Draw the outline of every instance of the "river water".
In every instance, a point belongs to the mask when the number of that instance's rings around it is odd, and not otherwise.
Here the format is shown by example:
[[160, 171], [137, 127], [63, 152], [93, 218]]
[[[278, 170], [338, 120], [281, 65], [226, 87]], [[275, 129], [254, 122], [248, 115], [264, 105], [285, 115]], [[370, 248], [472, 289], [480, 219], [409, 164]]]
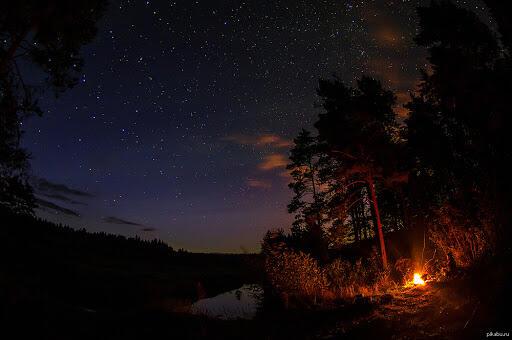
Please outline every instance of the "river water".
[[253, 319], [257, 312], [263, 297], [263, 290], [261, 286], [257, 284], [247, 284], [237, 289], [223, 293], [213, 297], [199, 300], [192, 305], [191, 312], [195, 314], [205, 315], [212, 318], [227, 319]]

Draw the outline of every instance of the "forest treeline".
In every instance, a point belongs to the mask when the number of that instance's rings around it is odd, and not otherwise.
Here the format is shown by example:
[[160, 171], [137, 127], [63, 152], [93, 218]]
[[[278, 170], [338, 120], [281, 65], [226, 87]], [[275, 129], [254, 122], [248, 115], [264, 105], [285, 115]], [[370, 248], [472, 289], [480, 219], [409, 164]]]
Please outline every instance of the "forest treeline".
[[[263, 242], [263, 251], [267, 256], [270, 279], [278, 289], [283, 288], [308, 290], [300, 282], [306, 280], [317, 282], [313, 287], [334, 286], [333, 280], [349, 285], [359, 280], [361, 285], [370, 285], [380, 280], [382, 272], [390, 274], [406, 262], [417, 268], [425, 265], [425, 259], [394, 257], [389, 267], [386, 251], [386, 234], [399, 231], [415, 231], [425, 235], [423, 241], [436, 251], [436, 262], [440, 265], [431, 274], [470, 267], [488, 255], [506, 248], [510, 238], [510, 183], [508, 166], [511, 162], [511, 152], [508, 141], [511, 122], [509, 95], [512, 89], [511, 33], [503, 2], [485, 1], [494, 20], [496, 30], [485, 23], [472, 11], [457, 6], [449, 1], [433, 1], [427, 6], [418, 8], [418, 29], [415, 41], [419, 48], [426, 48], [428, 55], [428, 67], [422, 70], [417, 88], [410, 90], [407, 105], [409, 114], [404, 121], [399, 120], [394, 110], [397, 104], [395, 93], [370, 76], [364, 76], [353, 85], [345, 83], [338, 78], [320, 80], [317, 92], [323, 108], [315, 124], [315, 133], [303, 129], [295, 139], [288, 166], [292, 179], [290, 186], [295, 195], [287, 208], [295, 217], [290, 234], [280, 230], [269, 231]], [[375, 260], [365, 259], [358, 265], [328, 255], [349, 243], [358, 244], [367, 239], [375, 239], [381, 273], [375, 268]], [[293, 272], [309, 272], [308, 279], [298, 277], [293, 284]], [[287, 277], [282, 276], [273, 269], [287, 267]], [[359, 279], [348, 272], [359, 273]], [[333, 261], [342, 261], [333, 268]]]
[[[102, 232], [89, 232], [84, 229], [74, 229], [65, 225], [57, 224], [33, 216], [16, 214], [2, 209], [2, 226], [0, 233], [2, 241], [10, 243], [2, 246], [4, 250], [9, 249], [13, 252], [10, 256], [24, 256], [25, 252], [29, 256], [46, 254], [45, 256], [52, 257], [53, 252], [57, 257], [80, 258], [90, 256], [95, 258], [122, 259], [122, 261], [137, 260], [148, 260], [165, 263], [175, 254], [182, 254], [183, 250], [176, 251], [166, 243], [160, 240], [144, 240], [137, 236], [129, 237]], [[17, 259], [12, 259], [14, 263]]]
[[191, 253], [173, 249], [160, 240], [145, 240], [103, 233], [92, 233], [45, 221], [33, 216], [0, 211], [2, 217], [0, 231], [0, 322], [5, 325], [3, 333], [18, 338], [86, 339], [97, 338], [131, 339], [152, 338], [158, 334], [186, 338], [188, 333], [193, 333], [204, 324], [204, 319], [188, 315], [192, 303], [202, 298], [209, 297], [237, 288], [248, 282], [259, 282], [262, 271], [258, 254], [211, 254]]

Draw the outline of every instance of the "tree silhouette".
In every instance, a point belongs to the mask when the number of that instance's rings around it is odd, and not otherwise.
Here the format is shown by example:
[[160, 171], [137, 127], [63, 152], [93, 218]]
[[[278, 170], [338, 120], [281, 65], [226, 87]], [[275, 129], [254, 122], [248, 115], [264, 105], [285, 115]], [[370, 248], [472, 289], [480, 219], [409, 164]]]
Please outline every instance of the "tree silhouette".
[[323, 106], [326, 112], [319, 115], [319, 119], [315, 126], [319, 132], [319, 140], [326, 144], [326, 152], [331, 160], [331, 174], [338, 183], [338, 190], [346, 197], [350, 199], [355, 195], [355, 200], [361, 200], [366, 192], [372, 205], [372, 212], [374, 223], [379, 240], [383, 265], [387, 267], [387, 258], [380, 212], [377, 197], [377, 189], [376, 181], [391, 178], [396, 167], [395, 157], [397, 148], [394, 140], [397, 129], [394, 112], [392, 108], [395, 104], [395, 97], [392, 92], [384, 89], [379, 81], [368, 77], [364, 77], [357, 82], [357, 88], [348, 87], [337, 79], [320, 81], [318, 94], [323, 100]]
[[76, 85], [83, 63], [80, 53], [80, 48], [93, 39], [96, 34], [96, 24], [106, 7], [106, 0], [81, 0], [73, 1], [55, 0], [51, 1], [22, 0], [3, 3], [0, 15], [0, 185], [0, 204], [20, 212], [31, 212], [34, 202], [31, 190], [27, 181], [28, 153], [19, 146], [22, 133], [21, 122], [28, 116], [42, 113], [35, 98], [37, 88], [25, 82], [19, 62], [22, 60], [38, 67], [46, 76], [45, 81], [46, 87], [52, 89], [56, 95]]
[[[417, 44], [428, 48], [431, 71], [423, 71], [421, 84], [418, 92], [408, 104], [411, 114], [407, 122], [407, 137], [412, 169], [411, 174], [410, 193], [420, 205], [415, 212], [427, 218], [430, 210], [444, 204], [454, 204], [468, 216], [472, 216], [474, 223], [479, 225], [482, 213], [498, 216], [509, 209], [504, 206], [510, 201], [504, 188], [511, 188], [504, 164], [510, 161], [510, 150], [505, 148], [510, 122], [507, 95], [510, 91], [510, 59], [500, 49], [499, 41], [495, 33], [472, 12], [458, 7], [447, 1], [433, 1], [429, 7], [419, 7], [419, 32], [416, 38]], [[507, 217], [503, 216], [493, 221], [497, 224], [506, 224]], [[501, 29], [507, 24], [498, 20]], [[507, 39], [507, 34], [502, 34], [503, 39]]]
[[327, 246], [322, 226], [326, 223], [323, 217], [324, 206], [323, 197], [319, 175], [319, 170], [320, 147], [315, 139], [308, 130], [303, 129], [300, 133], [294, 140], [294, 146], [291, 150], [290, 158], [291, 162], [287, 167], [293, 180], [289, 185], [295, 195], [288, 206], [288, 212], [296, 214], [292, 228], [292, 232], [295, 237], [307, 243], [312, 252], [320, 258], [326, 259], [327, 255]]
[[496, 21], [503, 45], [508, 49], [508, 53], [509, 57], [512, 52], [512, 23], [509, 17], [508, 12], [509, 8], [507, 2], [498, 0], [484, 0], [484, 2], [487, 6], [489, 8], [490, 12]]

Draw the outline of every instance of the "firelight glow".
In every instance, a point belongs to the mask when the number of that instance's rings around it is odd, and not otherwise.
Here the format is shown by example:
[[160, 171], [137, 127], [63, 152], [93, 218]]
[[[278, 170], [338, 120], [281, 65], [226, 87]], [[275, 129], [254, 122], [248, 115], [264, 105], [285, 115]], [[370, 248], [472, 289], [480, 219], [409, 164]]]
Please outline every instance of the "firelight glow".
[[414, 273], [413, 280], [414, 285], [425, 285], [425, 281], [422, 279], [420, 274], [418, 273]]

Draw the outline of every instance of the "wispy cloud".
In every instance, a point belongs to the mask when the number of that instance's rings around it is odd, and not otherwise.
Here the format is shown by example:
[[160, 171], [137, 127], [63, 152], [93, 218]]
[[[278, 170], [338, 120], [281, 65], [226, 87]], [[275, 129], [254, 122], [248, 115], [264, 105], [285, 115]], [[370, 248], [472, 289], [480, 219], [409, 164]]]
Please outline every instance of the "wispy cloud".
[[285, 168], [288, 163], [288, 159], [285, 154], [273, 153], [275, 154], [266, 155], [263, 159], [258, 165], [259, 170], [268, 171], [275, 169], [281, 168]]
[[[30, 181], [36, 197], [36, 202], [39, 208], [76, 217], [80, 216], [79, 212], [62, 206], [59, 204], [62, 203], [76, 205], [87, 205], [87, 204], [76, 199], [85, 199], [93, 197], [95, 196], [87, 192], [71, 188], [64, 184], [55, 183], [43, 178], [33, 177]], [[55, 201], [61, 202], [57, 204]]]
[[44, 178], [40, 178], [34, 177], [36, 178], [32, 178], [31, 182], [36, 192], [46, 195], [53, 195], [61, 197], [66, 196], [84, 197], [89, 198], [95, 196], [90, 193], [76, 189], [71, 188], [63, 184], [51, 182]]
[[70, 195], [82, 197], [93, 197], [93, 195], [85, 191], [80, 190], [71, 188], [64, 184], [57, 183], [51, 182], [46, 179], [38, 177], [32, 178], [32, 183], [36, 189], [42, 192], [46, 193]]
[[54, 203], [40, 198], [36, 198], [36, 204], [38, 207], [42, 209], [51, 211], [64, 214], [69, 216], [80, 217], [79, 213], [73, 210], [66, 208]]
[[135, 222], [130, 221], [120, 218], [113, 216], [107, 216], [102, 219], [103, 222], [111, 224], [125, 225], [136, 226], [143, 226], [142, 224]]
[[223, 138], [223, 140], [231, 142], [236, 144], [243, 145], [249, 145], [257, 147], [263, 147], [268, 146], [276, 148], [288, 148], [292, 145], [292, 141], [284, 138], [275, 134], [249, 135], [239, 134], [235, 134]]
[[397, 24], [396, 20], [386, 12], [380, 9], [370, 5], [363, 10], [361, 14], [371, 36], [376, 44], [383, 49], [387, 49], [395, 51], [397, 49], [402, 49], [406, 48], [408, 40], [410, 37], [404, 29], [404, 28]]
[[140, 231], [149, 233], [153, 232], [157, 230], [157, 228], [152, 227], [136, 222], [113, 216], [102, 217], [102, 221], [106, 223], [118, 225], [123, 225], [137, 227], [141, 227]]
[[289, 149], [294, 143], [290, 140], [282, 137], [276, 134], [246, 135], [247, 134], [234, 134], [223, 138], [223, 140], [239, 145], [246, 146], [251, 146], [260, 149], [264, 149], [267, 154], [260, 159], [256, 165], [256, 171], [252, 174], [250, 178], [246, 179], [246, 184], [248, 188], [262, 189], [264, 190], [272, 188], [272, 182], [269, 178], [260, 178], [269, 176], [262, 176], [262, 172], [270, 172], [274, 170], [284, 170], [284, 169], [288, 163], [288, 158], [283, 149]]
[[60, 194], [54, 194], [40, 193], [38, 194], [48, 198], [57, 200], [74, 205], [84, 205], [84, 206], [88, 205], [87, 203], [79, 201], [74, 200], [70, 198]]
[[263, 189], [270, 189], [272, 186], [271, 182], [266, 180], [250, 178], [250, 179], [247, 180], [247, 185], [252, 188]]
[[279, 176], [287, 180], [291, 180], [292, 178], [291, 174], [289, 170], [283, 170], [283, 171], [279, 173]]
[[404, 105], [405, 104], [411, 99], [409, 92], [403, 91], [396, 93], [397, 101], [396, 105], [394, 108], [395, 113], [397, 114], [399, 118], [404, 119], [408, 117], [409, 113], [409, 109], [405, 108]]

